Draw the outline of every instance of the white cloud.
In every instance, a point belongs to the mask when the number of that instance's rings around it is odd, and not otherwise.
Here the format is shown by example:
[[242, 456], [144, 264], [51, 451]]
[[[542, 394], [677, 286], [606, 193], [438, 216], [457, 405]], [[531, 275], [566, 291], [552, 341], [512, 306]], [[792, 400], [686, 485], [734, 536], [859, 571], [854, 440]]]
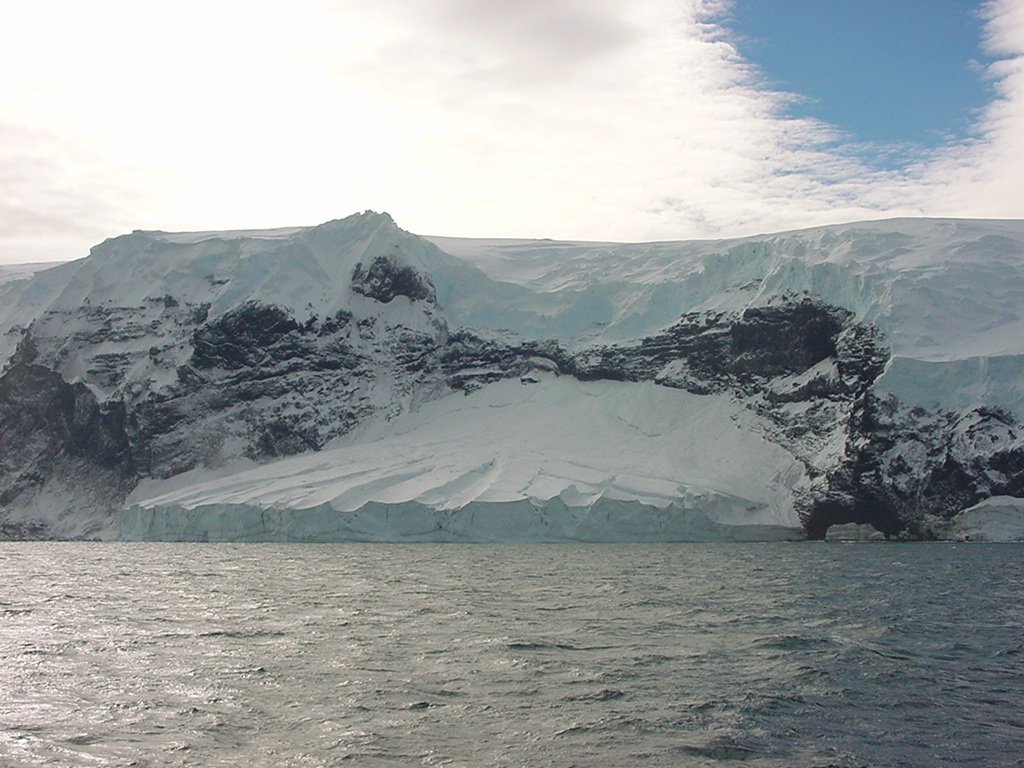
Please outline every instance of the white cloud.
[[986, 43], [991, 53], [999, 58], [987, 69], [998, 95], [986, 109], [976, 127], [978, 138], [971, 142], [949, 148], [937, 159], [917, 170], [927, 194], [923, 204], [932, 215], [1024, 218], [1024, 198], [1021, 194], [1021, 180], [1024, 176], [1024, 144], [1020, 141], [1024, 133], [1024, 5], [1018, 0], [989, 0], [983, 7], [983, 15], [986, 20]]
[[159, 5], [116, 0], [36, 0], [0, 31], [0, 65], [7, 81], [0, 95], [0, 239], [76, 234], [93, 241], [135, 227], [200, 229], [314, 223], [370, 207], [389, 211], [408, 230], [449, 235], [639, 239], [720, 236], [887, 215], [1024, 216], [1018, 189], [1024, 160], [1017, 137], [1024, 135], [1023, 10], [1018, 0], [992, 0], [985, 5], [988, 43], [1003, 58], [991, 68], [1000, 96], [982, 116], [975, 140], [924, 156], [905, 173], [866, 168], [830, 125], [784, 117], [789, 95], [770, 91], [716, 23], [730, 7], [724, 0], [488, 0], [376, 0], [295, 0], [291, 4], [194, 0]]

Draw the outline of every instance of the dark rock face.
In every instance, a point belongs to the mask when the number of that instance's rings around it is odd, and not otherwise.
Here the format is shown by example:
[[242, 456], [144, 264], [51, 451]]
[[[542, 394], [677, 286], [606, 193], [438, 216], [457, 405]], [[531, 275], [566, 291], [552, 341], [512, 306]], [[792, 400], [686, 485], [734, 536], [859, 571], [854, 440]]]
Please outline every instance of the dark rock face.
[[200, 369], [217, 367], [233, 370], [260, 364], [270, 348], [280, 348], [282, 340], [288, 334], [298, 330], [299, 326], [291, 316], [281, 308], [250, 301], [196, 330], [193, 336], [193, 365]]
[[192, 333], [193, 352], [187, 363], [176, 368], [176, 383], [149, 393], [133, 405], [128, 423], [142, 472], [166, 478], [199, 465], [215, 465], [230, 455], [228, 443], [241, 445], [240, 454], [261, 461], [320, 449], [326, 441], [349, 430], [372, 410], [356, 395], [372, 381], [375, 371], [366, 355], [357, 350], [352, 338], [351, 316], [344, 311], [324, 320], [314, 317], [300, 325], [286, 309], [250, 301], [226, 314], [207, 322]]
[[439, 351], [438, 366], [449, 388], [467, 393], [493, 382], [521, 376], [539, 367], [555, 373], [567, 373], [570, 363], [570, 355], [555, 341], [526, 341], [486, 338], [469, 330], [463, 329], [452, 334], [443, 348]]
[[803, 371], [829, 357], [836, 357], [837, 336], [852, 315], [848, 311], [804, 299], [798, 302], [788, 302], [784, 305], [747, 309], [730, 328], [730, 352], [729, 369], [736, 374], [750, 373], [767, 376], [793, 373]]
[[[604, 378], [631, 381], [653, 379], [660, 383], [700, 394], [749, 389], [772, 377], [803, 372], [826, 358], [837, 358], [844, 328], [860, 328], [851, 322], [852, 313], [806, 298], [769, 307], [748, 309], [737, 317], [719, 313], [695, 313], [684, 315], [680, 321], [662, 333], [642, 339], [639, 344], [589, 349], [575, 355], [567, 367], [569, 372], [584, 380]], [[863, 329], [849, 332], [869, 336], [870, 331]], [[851, 359], [856, 353], [852, 349], [843, 351]]]
[[467, 330], [450, 335], [440, 319], [432, 333], [385, 324], [371, 317], [355, 323], [346, 311], [324, 319], [313, 317], [300, 325], [286, 309], [250, 302], [227, 314], [209, 321], [192, 333], [193, 353], [186, 364], [177, 367], [175, 382], [132, 403], [127, 425], [142, 474], [168, 477], [201, 465], [215, 466], [234, 454], [262, 462], [319, 449], [374, 415], [394, 416], [422, 397], [435, 397], [454, 390], [468, 391], [488, 382], [518, 376], [532, 367], [532, 356], [562, 355], [553, 344], [534, 343], [512, 344], [489, 341]]
[[1024, 430], [1009, 414], [994, 408], [978, 408], [961, 415], [948, 412], [904, 408], [892, 397], [883, 399], [869, 392], [859, 399], [851, 415], [846, 450], [840, 464], [828, 473], [826, 491], [809, 506], [804, 521], [808, 536], [822, 539], [829, 525], [847, 522], [867, 523], [889, 536], [899, 535], [911, 538], [933, 538], [942, 533], [944, 521], [968, 507], [994, 495], [1024, 496]]
[[357, 264], [351, 278], [352, 290], [357, 293], [386, 304], [398, 296], [405, 296], [412, 300], [436, 301], [436, 293], [431, 277], [402, 262], [398, 256], [377, 256], [367, 268], [362, 264]]
[[[0, 378], [0, 492], [0, 506], [27, 505], [40, 495], [47, 494], [49, 506], [59, 505], [62, 498], [69, 508], [101, 510], [116, 508], [135, 484], [136, 473], [126, 429], [125, 410], [119, 402], [102, 407], [84, 384], [69, 384], [53, 371], [33, 364], [17, 363]], [[19, 535], [17, 523], [4, 522], [7, 533]], [[46, 530], [37, 530], [35, 534], [46, 535]]]

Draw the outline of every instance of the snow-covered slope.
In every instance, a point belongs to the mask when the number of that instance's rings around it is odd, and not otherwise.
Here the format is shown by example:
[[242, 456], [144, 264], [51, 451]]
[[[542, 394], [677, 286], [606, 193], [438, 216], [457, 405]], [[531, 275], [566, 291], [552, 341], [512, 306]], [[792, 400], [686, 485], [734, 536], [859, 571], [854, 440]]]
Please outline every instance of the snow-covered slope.
[[[587, 382], [545, 373], [536, 381], [505, 380], [468, 394], [436, 400], [349, 444], [203, 482], [199, 472], [188, 485], [164, 493], [160, 483], [142, 485], [128, 502], [136, 505], [123, 516], [122, 535], [133, 538], [236, 539], [279, 537], [308, 540], [327, 538], [485, 540], [642, 540], [676, 538], [800, 537], [800, 523], [793, 505], [793, 485], [803, 470], [789, 453], [749, 428], [754, 416], [726, 397], [696, 395], [647, 383]], [[268, 511], [289, 510], [289, 515], [275, 516], [272, 532], [262, 523]]]
[[1024, 496], [1024, 226], [1024, 222], [907, 219], [834, 226], [731, 240], [629, 244], [419, 237], [402, 230], [386, 215], [368, 212], [314, 227], [215, 233], [136, 232], [101, 243], [88, 258], [0, 281], [0, 536], [123, 536], [131, 538], [616, 539], [734, 538], [823, 535], [830, 524], [868, 523], [890, 535], [947, 535], [951, 517], [990, 496]]

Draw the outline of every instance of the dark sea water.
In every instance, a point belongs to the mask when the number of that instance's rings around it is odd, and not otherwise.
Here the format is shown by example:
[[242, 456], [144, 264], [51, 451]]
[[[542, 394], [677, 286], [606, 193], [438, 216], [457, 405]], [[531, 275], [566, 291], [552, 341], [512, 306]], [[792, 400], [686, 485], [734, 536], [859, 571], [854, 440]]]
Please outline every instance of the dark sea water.
[[582, 768], [644, 766], [1024, 766], [1024, 547], [1017, 545], [890, 544], [466, 545], [282, 545], [5, 543], [0, 546], [0, 766], [545, 766]]

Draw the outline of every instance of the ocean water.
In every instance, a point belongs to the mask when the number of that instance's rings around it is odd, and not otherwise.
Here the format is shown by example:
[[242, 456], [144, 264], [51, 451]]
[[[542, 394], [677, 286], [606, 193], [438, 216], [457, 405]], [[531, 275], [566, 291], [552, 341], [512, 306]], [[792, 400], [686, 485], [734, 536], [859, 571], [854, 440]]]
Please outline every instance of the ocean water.
[[301, 545], [6, 543], [0, 545], [0, 766], [467, 766], [610, 767], [647, 766], [1024, 766], [1024, 547], [1015, 545], [917, 544], [430, 545], [345, 544]]

